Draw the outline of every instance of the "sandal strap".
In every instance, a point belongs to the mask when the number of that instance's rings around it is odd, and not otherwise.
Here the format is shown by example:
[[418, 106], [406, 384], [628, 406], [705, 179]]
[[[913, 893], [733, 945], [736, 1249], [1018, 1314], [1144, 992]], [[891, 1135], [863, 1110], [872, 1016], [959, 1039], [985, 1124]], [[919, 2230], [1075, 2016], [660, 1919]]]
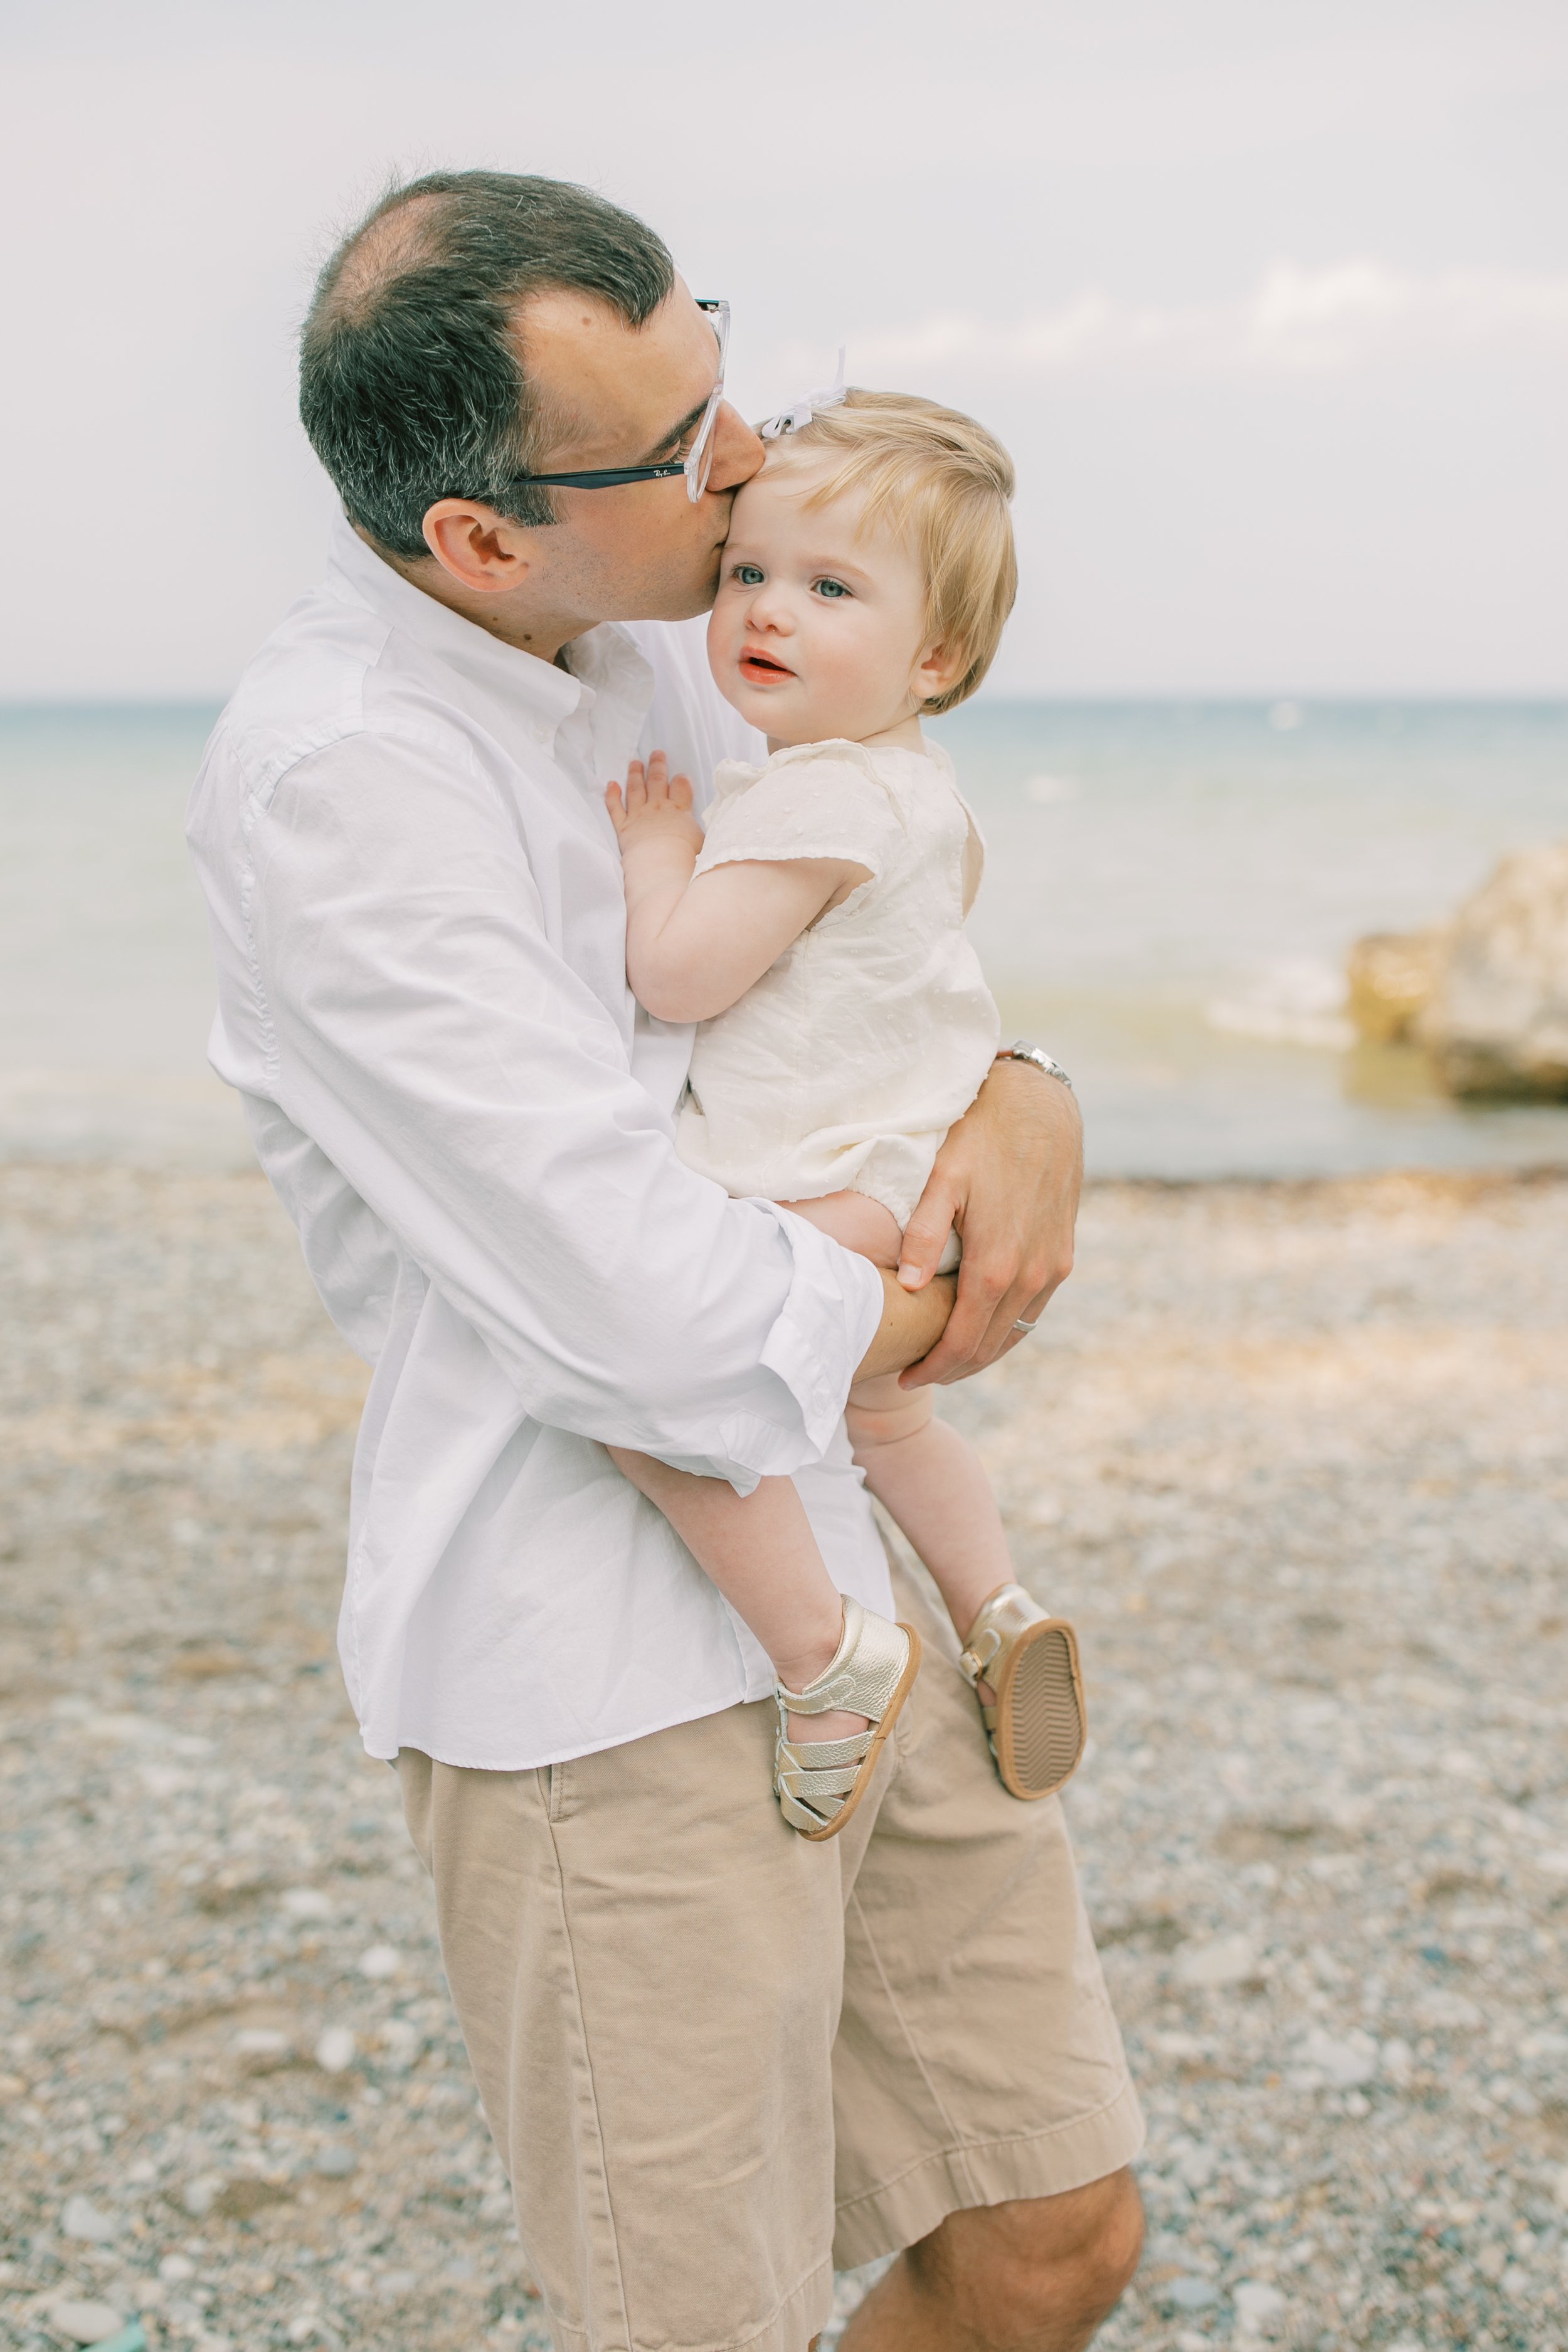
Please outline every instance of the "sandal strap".
[[783, 1740], [779, 1743], [778, 1753], [791, 1768], [807, 1771], [831, 1770], [844, 1766], [858, 1767], [868, 1749], [870, 1735], [868, 1730], [839, 1740], [813, 1742]]
[[782, 1719], [785, 1714], [814, 1715], [838, 1710], [863, 1715], [874, 1724], [880, 1721], [900, 1685], [909, 1656], [909, 1639], [899, 1625], [866, 1611], [853, 1597], [844, 1597], [844, 1625], [839, 1646], [828, 1666], [801, 1692], [794, 1692], [779, 1682], [774, 1688]]
[[[791, 1794], [802, 1799], [846, 1795], [852, 1785], [864, 1757], [860, 1756], [830, 1769], [789, 1761], [790, 1750], [786, 1748], [776, 1759], [780, 1782]], [[797, 1759], [801, 1752], [797, 1749], [793, 1752]]]
[[[792, 1828], [815, 1835], [830, 1834], [858, 1799], [856, 1794], [885, 1735], [884, 1719], [896, 1710], [912, 1677], [918, 1646], [910, 1631], [865, 1610], [856, 1600], [846, 1597], [841, 1641], [830, 1664], [800, 1693], [775, 1683], [778, 1720], [773, 1780], [783, 1816]], [[868, 1717], [867, 1728], [842, 1739], [811, 1741], [788, 1738], [788, 1718], [792, 1714], [810, 1717], [838, 1709]]]
[[870, 1732], [838, 1741], [807, 1743], [779, 1740], [775, 1755], [774, 1783], [784, 1818], [793, 1828], [819, 1830], [831, 1822], [852, 1792], [870, 1743]]
[[999, 1665], [1020, 1635], [1027, 1627], [1045, 1621], [1048, 1615], [1020, 1584], [1014, 1582], [1002, 1586], [986, 1600], [972, 1624], [958, 1663], [972, 1687], [981, 1680], [995, 1681], [992, 1669]]

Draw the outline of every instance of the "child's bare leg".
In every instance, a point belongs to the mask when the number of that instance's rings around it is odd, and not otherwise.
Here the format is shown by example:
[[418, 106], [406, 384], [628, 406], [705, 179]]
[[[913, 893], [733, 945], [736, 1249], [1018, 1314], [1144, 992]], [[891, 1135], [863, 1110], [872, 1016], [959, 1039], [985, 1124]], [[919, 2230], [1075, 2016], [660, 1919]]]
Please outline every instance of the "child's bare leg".
[[981, 1461], [963, 1435], [934, 1415], [931, 1391], [901, 1389], [895, 1374], [858, 1384], [850, 1393], [847, 1420], [855, 1458], [869, 1489], [907, 1537], [939, 1588], [961, 1640], [965, 1639], [984, 1601], [1015, 1577], [1000, 1513]]
[[[639, 1453], [611, 1446], [609, 1453], [618, 1470], [658, 1507], [702, 1568], [760, 1641], [785, 1689], [800, 1692], [832, 1663], [843, 1629], [843, 1601], [826, 1570], [796, 1490], [789, 1477], [764, 1477], [751, 1496], [742, 1498], [726, 1481], [685, 1473]], [[791, 1740], [826, 1741], [848, 1738], [868, 1728], [866, 1717], [838, 1710], [789, 1719]]]
[[903, 1235], [895, 1215], [880, 1202], [864, 1194], [847, 1191], [811, 1200], [782, 1202], [778, 1204], [827, 1232], [835, 1240], [888, 1271], [897, 1271]]
[[[935, 1417], [930, 1389], [904, 1390], [892, 1375], [858, 1384], [849, 1396], [847, 1421], [856, 1459], [871, 1491], [912, 1545], [937, 1583], [964, 1649], [961, 1664], [975, 1687], [1000, 1780], [1013, 1797], [1028, 1800], [1050, 1796], [1070, 1777], [1083, 1753], [1086, 1722], [1076, 1640], [1071, 1627], [1044, 1611], [1016, 1585], [995, 1500], [978, 1458], [959, 1433]], [[897, 1266], [902, 1237], [892, 1213], [858, 1195], [841, 1194], [811, 1203], [784, 1203], [882, 1266]]]
[[[961, 1639], [965, 1639], [984, 1601], [1015, 1576], [999, 1511], [980, 1460], [959, 1433], [935, 1418], [931, 1390], [904, 1391], [894, 1374], [858, 1385], [850, 1393], [847, 1420], [854, 1453], [869, 1489], [908, 1538], [937, 1584]], [[892, 1212], [867, 1196], [848, 1191], [813, 1201], [782, 1203], [876, 1264], [896, 1269], [903, 1234]]]

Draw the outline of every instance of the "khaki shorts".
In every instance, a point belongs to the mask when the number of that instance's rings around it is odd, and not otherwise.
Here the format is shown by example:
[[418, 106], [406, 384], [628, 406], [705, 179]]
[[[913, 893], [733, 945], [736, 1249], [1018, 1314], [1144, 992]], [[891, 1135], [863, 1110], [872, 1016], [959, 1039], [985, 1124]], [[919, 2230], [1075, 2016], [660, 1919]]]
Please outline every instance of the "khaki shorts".
[[951, 1632], [923, 1587], [895, 1571], [899, 1612], [921, 1633], [925, 1661], [868, 1796], [839, 1839], [813, 1845], [785, 1827], [769, 1791], [775, 1710], [750, 1704], [564, 1764], [507, 1774], [450, 1767], [405, 1749], [398, 1763], [413, 1840], [434, 1879], [443, 1956], [487, 2115], [514, 2188], [521, 2239], [565, 2352], [802, 2352], [831, 2311], [833, 2273], [920, 2240], [952, 2210], [1064, 2192], [1125, 2166], [1142, 2147], [1142, 2120], [1080, 1900], [1059, 1804], [1016, 1802], [999, 1785]]

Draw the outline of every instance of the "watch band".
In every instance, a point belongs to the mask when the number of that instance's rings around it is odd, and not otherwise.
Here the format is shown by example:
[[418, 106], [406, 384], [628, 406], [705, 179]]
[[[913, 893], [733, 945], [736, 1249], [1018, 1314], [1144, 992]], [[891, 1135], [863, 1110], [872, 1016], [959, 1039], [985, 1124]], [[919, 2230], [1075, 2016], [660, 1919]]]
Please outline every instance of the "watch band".
[[1060, 1081], [1070, 1091], [1074, 1091], [1072, 1081], [1067, 1071], [1041, 1047], [1026, 1039], [1018, 1039], [1010, 1047], [998, 1049], [995, 1058], [1027, 1061], [1046, 1074]]

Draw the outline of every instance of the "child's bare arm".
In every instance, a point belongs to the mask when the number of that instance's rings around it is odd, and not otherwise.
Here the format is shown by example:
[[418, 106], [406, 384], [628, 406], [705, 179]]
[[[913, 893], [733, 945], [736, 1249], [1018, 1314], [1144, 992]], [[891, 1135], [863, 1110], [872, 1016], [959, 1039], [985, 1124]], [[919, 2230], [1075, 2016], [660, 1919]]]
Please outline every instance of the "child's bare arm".
[[637, 999], [655, 1017], [673, 1022], [709, 1020], [735, 1003], [822, 912], [869, 877], [868, 867], [834, 858], [736, 862], [696, 877], [693, 870], [704, 838], [691, 810], [691, 786], [684, 776], [668, 777], [664, 753], [655, 751], [647, 766], [632, 761], [626, 786], [609, 784], [605, 801], [622, 851], [627, 906], [627, 975]]

